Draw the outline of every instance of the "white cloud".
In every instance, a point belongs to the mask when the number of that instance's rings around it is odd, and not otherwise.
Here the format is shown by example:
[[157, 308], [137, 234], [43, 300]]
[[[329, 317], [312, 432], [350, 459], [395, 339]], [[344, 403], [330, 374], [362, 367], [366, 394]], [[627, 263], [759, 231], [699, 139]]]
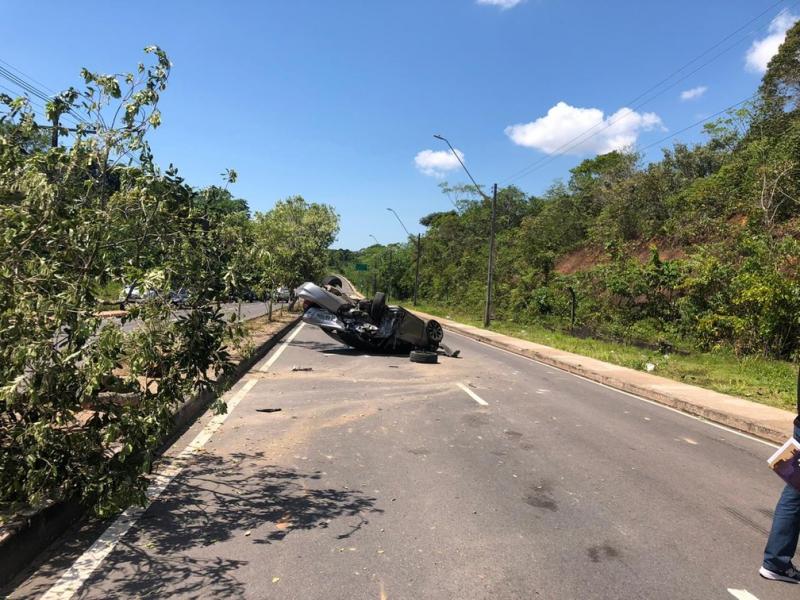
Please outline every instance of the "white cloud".
[[772, 21], [769, 26], [768, 34], [765, 38], [754, 41], [746, 53], [745, 62], [747, 70], [758, 73], [764, 73], [771, 58], [776, 54], [786, 35], [787, 30], [800, 18], [784, 10], [779, 13]]
[[525, 0], [476, 0], [476, 3], [480, 5], [487, 5], [500, 7], [503, 10], [510, 9], [518, 5]]
[[527, 147], [535, 148], [548, 154], [562, 154], [581, 155], [591, 153], [604, 153], [625, 148], [634, 144], [641, 132], [663, 127], [660, 117], [654, 113], [638, 113], [628, 108], [623, 108], [606, 118], [602, 110], [595, 108], [581, 108], [571, 106], [562, 101], [549, 109], [546, 115], [530, 123], [511, 125], [505, 129], [505, 133], [515, 144]]
[[[457, 159], [450, 150], [436, 151], [426, 149], [418, 153], [415, 157], [414, 161], [418, 170], [427, 176], [442, 177], [449, 171], [460, 168], [460, 164]], [[455, 151], [460, 159], [464, 161], [464, 155], [460, 150], [456, 149]]]
[[708, 90], [708, 86], [699, 86], [681, 92], [680, 96], [681, 100], [685, 101], [695, 99], [701, 97]]

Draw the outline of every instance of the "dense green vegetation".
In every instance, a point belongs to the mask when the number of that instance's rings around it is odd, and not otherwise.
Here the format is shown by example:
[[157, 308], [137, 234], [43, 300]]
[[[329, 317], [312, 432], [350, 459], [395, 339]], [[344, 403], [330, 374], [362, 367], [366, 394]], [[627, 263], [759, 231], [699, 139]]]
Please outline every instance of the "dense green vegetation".
[[[146, 141], [146, 134], [161, 123], [158, 101], [167, 84], [171, 64], [162, 49], [146, 49], [153, 61], [126, 75], [103, 75], [83, 70], [84, 90], [70, 89], [48, 105], [49, 115], [72, 110], [85, 119], [66, 146], [51, 148], [26, 99], [0, 95], [0, 514], [66, 497], [77, 497], [104, 515], [144, 499], [146, 479], [156, 448], [170, 429], [174, 410], [187, 396], [200, 390], [217, 390], [217, 381], [234, 366], [228, 348], [242, 338], [242, 324], [220, 312], [220, 302], [231, 297], [263, 293], [280, 285], [291, 285], [321, 275], [324, 253], [338, 232], [338, 218], [331, 208], [295, 197], [278, 203], [272, 211], [250, 217], [247, 201], [234, 198], [228, 187], [237, 180], [235, 171], [225, 171], [225, 185], [198, 190], [185, 183], [173, 166], [161, 171]], [[128, 333], [97, 314], [109, 298], [128, 286], [157, 292], [150, 300], [132, 306], [122, 322], [138, 319], [139, 325]], [[190, 292], [181, 312], [169, 300], [168, 292], [182, 288]]]
[[[502, 188], [498, 193], [497, 244], [494, 316], [511, 327], [532, 324], [552, 330], [570, 331], [572, 292], [576, 300], [575, 330], [598, 338], [639, 342], [660, 350], [716, 351], [737, 356], [758, 356], [784, 360], [796, 358], [800, 344], [800, 25], [793, 26], [751, 103], [706, 127], [707, 142], [692, 146], [679, 143], [663, 151], [663, 159], [645, 165], [635, 152], [614, 152], [587, 159], [571, 170], [567, 180], [554, 183], [543, 196], [529, 196], [515, 186]], [[428, 228], [422, 239], [420, 296], [436, 306], [453, 308], [467, 315], [479, 315], [484, 303], [490, 205], [469, 186], [443, 186], [455, 209], [428, 215], [420, 222]], [[334, 251], [332, 264], [359, 281], [352, 264], [363, 261], [377, 268], [378, 287], [392, 286], [395, 297], [408, 298], [413, 288], [414, 240], [392, 247], [393, 270], [382, 267], [389, 248], [374, 246], [358, 252]]]

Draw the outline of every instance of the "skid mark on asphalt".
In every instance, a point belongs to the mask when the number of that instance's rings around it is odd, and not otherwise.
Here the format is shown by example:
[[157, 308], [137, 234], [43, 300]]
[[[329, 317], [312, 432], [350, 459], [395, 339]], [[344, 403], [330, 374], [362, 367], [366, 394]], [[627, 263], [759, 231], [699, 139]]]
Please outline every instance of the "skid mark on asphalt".
[[732, 507], [723, 507], [726, 512], [741, 522], [765, 537], [769, 535], [769, 531], [764, 527]]

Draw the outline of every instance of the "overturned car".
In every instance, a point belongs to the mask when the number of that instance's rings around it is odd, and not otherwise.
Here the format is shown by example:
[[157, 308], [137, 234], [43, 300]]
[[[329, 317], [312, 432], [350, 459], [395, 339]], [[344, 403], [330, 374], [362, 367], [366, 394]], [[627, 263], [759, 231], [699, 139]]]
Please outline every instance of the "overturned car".
[[303, 284], [297, 290], [297, 297], [303, 301], [304, 309], [303, 321], [318, 327], [333, 339], [348, 346], [368, 352], [397, 354], [408, 353], [412, 362], [437, 363], [439, 348], [448, 356], [458, 356], [458, 351], [451, 351], [443, 342], [444, 331], [436, 320], [424, 320], [402, 307], [387, 304], [385, 294], [379, 292], [371, 300], [349, 297], [342, 291], [341, 280], [335, 276], [324, 279], [322, 286], [309, 282]]

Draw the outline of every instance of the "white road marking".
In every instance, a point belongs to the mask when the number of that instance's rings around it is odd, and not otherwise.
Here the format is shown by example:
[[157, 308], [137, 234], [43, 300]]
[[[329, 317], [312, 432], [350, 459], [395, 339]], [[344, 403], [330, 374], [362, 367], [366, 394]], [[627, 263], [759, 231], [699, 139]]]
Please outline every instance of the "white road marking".
[[739, 600], [758, 600], [758, 598], [745, 590], [739, 590], [728, 588], [727, 591], [733, 596]]
[[[71, 566], [47, 592], [39, 600], [69, 600], [79, 590], [147, 509], [163, 492], [169, 484], [185, 467], [190, 456], [199, 452], [218, 430], [247, 394], [260, 380], [253, 378], [246, 381], [227, 402], [227, 410], [225, 414], [215, 415], [176, 458], [163, 460], [163, 467], [153, 476], [146, 493], [147, 503], [145, 507], [132, 506], [125, 510], [103, 533]], [[285, 348], [303, 327], [302, 322], [259, 371], [264, 372], [272, 366]]]
[[768, 446], [776, 449], [780, 446], [773, 443], [717, 423], [712, 422], [707, 420], [645, 398], [607, 385], [602, 383], [571, 372], [548, 364], [533, 358], [518, 354], [469, 337], [447, 328], [448, 332], [471, 341], [488, 347], [497, 351], [509, 354], [515, 357], [533, 362], [546, 367], [557, 368], [561, 371], [569, 375], [616, 392], [683, 416], [736, 435]]
[[227, 403], [228, 409], [226, 413], [214, 416], [192, 441], [176, 458], [166, 461], [166, 466], [155, 475], [147, 489], [147, 507], [128, 507], [105, 531], [73, 564], [49, 590], [39, 600], [66, 600], [72, 597], [95, 570], [115, 547], [120, 540], [137, 521], [149, 505], [157, 499], [168, 485], [185, 467], [189, 456], [199, 451], [222, 425], [235, 408], [252, 388], [258, 383], [258, 379], [248, 379]]
[[264, 364], [256, 370], [262, 373], [267, 372], [270, 368], [280, 356], [286, 348], [293, 340], [304, 326], [306, 324], [301, 322], [297, 328], [292, 333], [280, 346]]
[[467, 386], [462, 383], [456, 383], [457, 387], [458, 387], [464, 391], [473, 399], [479, 404], [483, 406], [488, 406], [488, 403], [481, 398], [471, 390]]

